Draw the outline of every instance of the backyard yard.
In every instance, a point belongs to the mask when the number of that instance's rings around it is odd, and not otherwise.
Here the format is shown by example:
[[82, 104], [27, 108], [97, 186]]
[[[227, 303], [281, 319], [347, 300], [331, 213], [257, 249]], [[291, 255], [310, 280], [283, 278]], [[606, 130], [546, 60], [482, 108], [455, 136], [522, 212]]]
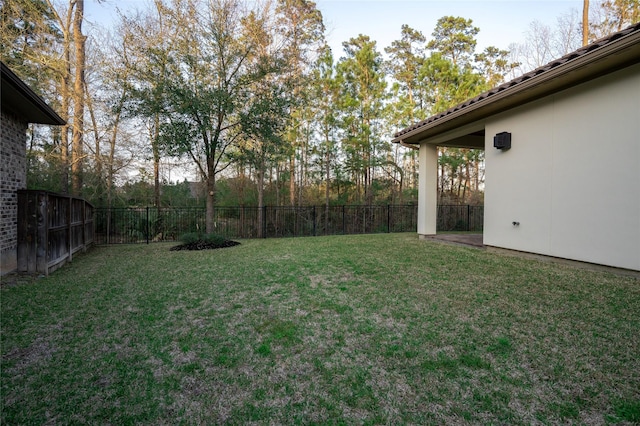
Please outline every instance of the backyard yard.
[[414, 233], [276, 239], [240, 240], [241, 245], [218, 250], [170, 251], [169, 243], [96, 247], [48, 277], [4, 280], [1, 290], [1, 424], [181, 424], [638, 424], [640, 420], [640, 279], [430, 241], [420, 241]]

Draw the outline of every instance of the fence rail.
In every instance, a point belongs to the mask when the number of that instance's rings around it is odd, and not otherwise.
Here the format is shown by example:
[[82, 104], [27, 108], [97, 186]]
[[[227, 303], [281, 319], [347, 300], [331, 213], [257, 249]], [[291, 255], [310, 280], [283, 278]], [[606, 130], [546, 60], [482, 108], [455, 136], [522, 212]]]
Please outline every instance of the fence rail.
[[86, 248], [94, 242], [94, 207], [83, 199], [37, 190], [20, 190], [18, 196], [18, 271], [23, 272], [48, 274], [72, 259], [75, 253]]
[[437, 216], [437, 232], [452, 231], [463, 231], [480, 232], [483, 230], [484, 216], [484, 206], [480, 205], [439, 205]]
[[[263, 238], [400, 232], [416, 231], [417, 227], [417, 205], [353, 205], [349, 206], [313, 206], [293, 207], [285, 206], [247, 207], [217, 207], [214, 212], [215, 233], [228, 238]], [[193, 232], [205, 232], [205, 208], [165, 208], [145, 207], [140, 208], [97, 208], [95, 220], [96, 228], [95, 240], [97, 244], [142, 243], [179, 240], [182, 234]], [[438, 206], [438, 231], [482, 231], [483, 206], [466, 206]]]

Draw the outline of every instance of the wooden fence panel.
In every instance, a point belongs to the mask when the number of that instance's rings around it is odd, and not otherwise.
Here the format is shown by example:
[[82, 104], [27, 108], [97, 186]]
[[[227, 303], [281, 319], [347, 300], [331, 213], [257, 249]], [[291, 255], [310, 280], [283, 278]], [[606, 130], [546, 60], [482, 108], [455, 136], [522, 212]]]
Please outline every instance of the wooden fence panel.
[[18, 194], [18, 271], [22, 272], [48, 274], [72, 259], [73, 254], [81, 250], [86, 250], [93, 241], [93, 206], [82, 199], [53, 193], [45, 191], [21, 190]]

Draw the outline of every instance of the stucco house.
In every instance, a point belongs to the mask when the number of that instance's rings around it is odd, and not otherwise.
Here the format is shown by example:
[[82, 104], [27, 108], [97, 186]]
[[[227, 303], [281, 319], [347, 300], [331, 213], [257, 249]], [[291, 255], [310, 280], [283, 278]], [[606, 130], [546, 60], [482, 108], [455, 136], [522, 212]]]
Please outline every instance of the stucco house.
[[1, 97], [0, 170], [0, 275], [15, 271], [17, 267], [17, 247], [18, 199], [17, 190], [26, 189], [26, 153], [27, 129], [29, 123], [34, 123], [54, 125], [64, 125], [65, 121], [16, 75], [4, 63], [0, 62], [1, 80], [0, 90]]
[[419, 204], [418, 235], [425, 236], [436, 234], [437, 170], [437, 146], [477, 148], [485, 149], [485, 206], [483, 243], [489, 246], [640, 271], [640, 22], [620, 32], [611, 35], [441, 113], [411, 126], [394, 135], [394, 142], [419, 149]]

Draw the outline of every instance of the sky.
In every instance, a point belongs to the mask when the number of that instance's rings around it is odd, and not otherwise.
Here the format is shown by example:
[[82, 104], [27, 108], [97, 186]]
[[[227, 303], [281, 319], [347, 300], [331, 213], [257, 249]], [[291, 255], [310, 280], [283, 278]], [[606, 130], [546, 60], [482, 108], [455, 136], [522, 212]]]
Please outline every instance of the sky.
[[477, 50], [481, 51], [490, 45], [506, 50], [511, 43], [519, 43], [523, 42], [530, 23], [536, 20], [555, 28], [558, 17], [568, 13], [572, 10], [581, 13], [583, 0], [540, 0], [536, 1], [520, 0], [396, 0], [318, 0], [317, 5], [324, 17], [332, 48], [337, 45], [340, 53], [334, 48], [334, 54], [339, 57], [343, 53], [341, 43], [361, 33], [377, 41], [380, 52], [393, 41], [400, 38], [401, 27], [404, 23], [420, 31], [429, 39], [436, 25], [438, 19], [444, 16], [457, 16], [473, 20], [473, 24], [481, 29], [477, 37]]
[[[572, 11], [581, 14], [583, 0], [373, 0], [316, 0], [317, 7], [322, 13], [327, 31], [327, 38], [336, 58], [343, 56], [342, 42], [346, 41], [361, 34], [367, 35], [377, 42], [378, 51], [382, 52], [392, 41], [400, 38], [401, 25], [407, 24], [430, 38], [438, 19], [444, 16], [457, 16], [473, 20], [473, 24], [479, 28], [477, 52], [491, 45], [506, 50], [511, 43], [520, 43], [524, 41], [531, 21], [539, 21], [554, 28], [559, 17]], [[144, 9], [149, 0], [104, 0], [100, 3], [95, 0], [88, 0], [85, 5], [85, 16], [90, 21], [106, 27], [112, 26], [116, 7], [124, 11], [137, 8]]]

